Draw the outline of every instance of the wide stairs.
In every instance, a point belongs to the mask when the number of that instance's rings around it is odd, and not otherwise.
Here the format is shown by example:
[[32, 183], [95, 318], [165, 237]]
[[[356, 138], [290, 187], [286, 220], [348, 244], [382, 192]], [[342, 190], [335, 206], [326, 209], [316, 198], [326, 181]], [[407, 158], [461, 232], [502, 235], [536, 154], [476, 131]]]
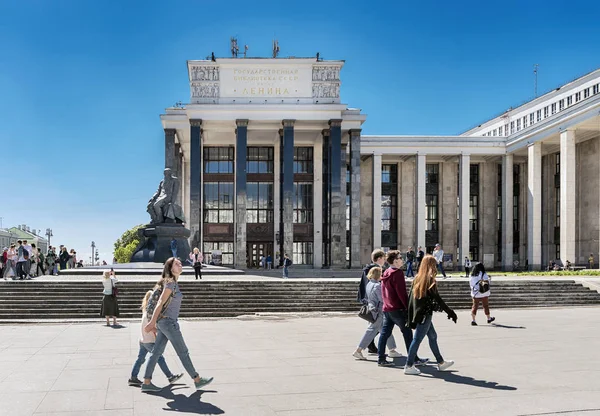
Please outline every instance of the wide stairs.
[[[248, 281], [184, 281], [180, 283], [184, 298], [180, 316], [184, 318], [229, 317], [260, 313], [344, 312], [357, 312], [359, 307], [356, 301], [357, 280], [346, 281], [321, 279], [317, 280]], [[54, 282], [34, 281], [8, 281], [0, 286], [0, 321], [99, 318], [102, 295], [102, 285], [96, 281], [58, 281]], [[600, 305], [600, 294], [572, 280], [546, 281], [499, 281], [493, 282], [490, 308], [564, 307], [569, 306], [587, 306]], [[145, 292], [153, 287], [153, 282], [141, 281], [121, 281], [119, 285], [119, 305], [121, 318], [139, 318], [141, 314], [140, 305]], [[457, 310], [470, 308], [471, 302], [468, 282], [447, 280], [438, 282], [440, 293], [450, 307]]]

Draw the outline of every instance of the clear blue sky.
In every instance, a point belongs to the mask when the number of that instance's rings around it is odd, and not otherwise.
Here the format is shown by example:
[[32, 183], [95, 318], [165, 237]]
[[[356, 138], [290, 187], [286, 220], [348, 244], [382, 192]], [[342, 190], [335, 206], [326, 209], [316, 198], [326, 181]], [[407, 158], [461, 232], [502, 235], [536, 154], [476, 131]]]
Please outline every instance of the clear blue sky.
[[189, 102], [186, 63], [187, 59], [204, 59], [213, 50], [217, 56], [228, 56], [229, 37], [236, 34], [241, 45], [249, 44], [251, 56], [269, 56], [273, 37], [279, 39], [282, 56], [313, 56], [318, 52], [326, 59], [346, 59], [342, 75], [342, 101], [368, 114], [363, 134], [457, 134], [534, 96], [533, 64], [539, 64], [539, 89], [541, 93], [600, 67], [599, 2], [538, 0], [490, 2], [474, 1], [347, 1], [343, 2], [313, 1], [155, 1], [0, 0], [0, 130], [2, 186], [0, 212], [4, 227], [24, 223], [36, 229], [54, 228], [54, 243], [74, 247], [87, 262], [92, 239], [97, 242], [103, 259], [110, 260], [113, 242], [128, 227], [149, 221], [144, 207], [161, 179], [164, 138], [159, 115], [176, 101]]

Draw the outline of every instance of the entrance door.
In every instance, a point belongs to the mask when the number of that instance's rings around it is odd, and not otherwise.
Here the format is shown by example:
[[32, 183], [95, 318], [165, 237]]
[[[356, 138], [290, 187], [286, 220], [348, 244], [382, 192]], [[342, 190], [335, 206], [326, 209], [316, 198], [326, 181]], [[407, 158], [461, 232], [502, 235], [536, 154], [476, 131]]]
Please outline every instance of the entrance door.
[[247, 268], [260, 268], [260, 259], [262, 255], [265, 259], [270, 253], [273, 258], [272, 249], [272, 243], [260, 242], [248, 242], [247, 245]]

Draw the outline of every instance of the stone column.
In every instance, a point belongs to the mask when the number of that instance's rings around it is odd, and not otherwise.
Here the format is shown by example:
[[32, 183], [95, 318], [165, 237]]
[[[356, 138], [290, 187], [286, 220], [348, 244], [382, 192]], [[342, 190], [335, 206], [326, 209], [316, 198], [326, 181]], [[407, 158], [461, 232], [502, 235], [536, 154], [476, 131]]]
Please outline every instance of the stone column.
[[382, 154], [373, 154], [373, 213], [372, 217], [373, 221], [373, 250], [376, 249], [381, 248], [382, 244], [381, 238], [382, 230]]
[[341, 188], [342, 180], [341, 176], [342, 168], [342, 162], [341, 157], [342, 153], [341, 138], [341, 119], [329, 120], [330, 132], [330, 173], [331, 183], [330, 188], [331, 192], [330, 201], [331, 218], [330, 222], [331, 232], [331, 253], [332, 251], [331, 265], [335, 267], [346, 267], [345, 252], [345, 234], [346, 230], [344, 210], [345, 210], [345, 191], [343, 192]]
[[201, 174], [203, 161], [202, 160], [202, 120], [190, 120], [190, 159], [189, 163], [190, 179], [189, 183], [190, 209], [188, 220], [188, 227], [191, 231], [190, 240], [190, 247], [198, 247], [202, 250], [200, 246], [201, 242], [202, 219], [201, 215], [202, 193]]
[[415, 182], [416, 190], [416, 196], [415, 207], [416, 213], [415, 217], [416, 223], [416, 241], [417, 247], [421, 246], [424, 252], [426, 249], [426, 222], [425, 218], [426, 206], [426, 154], [417, 154], [416, 157]]
[[176, 129], [164, 129], [165, 137], [165, 168], [170, 168], [173, 172], [175, 169], [175, 139]]
[[331, 152], [330, 145], [330, 132], [328, 128], [321, 131], [323, 143], [322, 152], [323, 164], [322, 162], [323, 180], [323, 203], [322, 207], [323, 217], [323, 267], [327, 268], [331, 266], [331, 211], [330, 196], [331, 187], [330, 166], [330, 156]]
[[294, 187], [294, 172], [293, 168], [294, 148], [294, 124], [295, 120], [283, 120], [283, 188], [282, 192], [283, 198], [283, 247], [284, 253], [281, 253], [282, 257], [286, 252], [291, 259], [293, 255], [293, 209]]
[[280, 242], [283, 234], [280, 230], [281, 218], [281, 188], [282, 184], [281, 179], [281, 137], [278, 133], [277, 140], [274, 146], [274, 179], [273, 183], [274, 213], [274, 236], [273, 234], [274, 247], [272, 255], [273, 257], [273, 265], [274, 267], [279, 264], [275, 255], [277, 252], [281, 252]]
[[235, 215], [235, 241], [234, 268], [243, 269], [247, 267], [247, 263], [246, 259], [247, 255], [246, 238], [247, 233], [246, 224], [247, 185], [247, 133], [248, 119], [238, 119], [236, 121], [237, 129], [236, 127], [235, 174], [236, 208]]
[[350, 143], [350, 178], [351, 182], [350, 205], [350, 267], [357, 268], [361, 267], [360, 250], [361, 237], [360, 228], [361, 217], [360, 202], [360, 189], [361, 171], [360, 167], [361, 161], [360, 153], [361, 129], [353, 129], [349, 131]]
[[174, 172], [175, 176], [181, 179], [181, 144], [177, 142], [177, 143], [174, 144]]
[[464, 257], [469, 255], [469, 212], [470, 190], [470, 155], [466, 154], [461, 154], [459, 157], [460, 182], [459, 187], [459, 257], [460, 261], [458, 262], [459, 270], [464, 270], [463, 261]]
[[568, 130], [560, 133], [560, 257], [564, 264], [568, 259], [572, 264], [577, 264], [576, 249], [576, 157], [575, 130]]
[[321, 138], [317, 138], [314, 144], [313, 157], [314, 155], [314, 177], [313, 186], [314, 192], [313, 199], [314, 203], [313, 234], [314, 248], [313, 253], [313, 268], [321, 268], [323, 265], [323, 212], [321, 208], [323, 204], [323, 144]]
[[346, 250], [349, 244], [347, 244], [348, 234], [346, 227], [347, 217], [346, 207], [347, 189], [347, 170], [348, 166], [347, 153], [347, 144], [341, 144], [341, 159], [340, 186], [342, 198], [342, 202], [339, 213], [343, 227], [343, 231], [340, 235], [340, 245], [343, 249], [343, 262], [342, 267], [348, 268], [348, 260], [346, 260], [347, 254]]
[[405, 160], [399, 164], [399, 174], [400, 191], [398, 199], [400, 210], [402, 211], [400, 228], [399, 232], [401, 236], [401, 243], [402, 247], [413, 246], [416, 253], [417, 247], [417, 241], [415, 233], [415, 178], [415, 165], [412, 160], [408, 161]]
[[510, 271], [513, 269], [513, 237], [514, 233], [513, 226], [513, 200], [514, 196], [513, 179], [513, 155], [508, 154], [503, 157], [502, 166], [502, 231], [502, 262], [503, 270]]
[[528, 189], [527, 202], [527, 220], [528, 230], [527, 234], [528, 242], [528, 264], [530, 270], [541, 270], [541, 243], [542, 189], [542, 147], [541, 142], [532, 143], [528, 148], [528, 178], [527, 185]]

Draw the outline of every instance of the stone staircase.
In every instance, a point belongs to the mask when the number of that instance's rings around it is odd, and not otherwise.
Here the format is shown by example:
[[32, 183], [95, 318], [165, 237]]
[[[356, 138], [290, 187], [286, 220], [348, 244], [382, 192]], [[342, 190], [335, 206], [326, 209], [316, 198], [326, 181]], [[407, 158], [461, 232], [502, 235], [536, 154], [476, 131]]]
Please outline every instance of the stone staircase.
[[[359, 309], [356, 299], [357, 280], [342, 281], [322, 280], [291, 280], [277, 281], [186, 281], [179, 283], [184, 296], [181, 318], [212, 317], [233, 317], [245, 314], [291, 312], [355, 312]], [[99, 318], [102, 285], [97, 281], [62, 281], [48, 282], [34, 281], [7, 281], [0, 285], [0, 321], [26, 320]], [[490, 308], [560, 307], [600, 305], [600, 293], [591, 290], [572, 280], [538, 281], [497, 281], [493, 283]], [[141, 300], [145, 292], [153, 287], [153, 282], [143, 281], [119, 282], [119, 303], [121, 318], [139, 318]], [[457, 310], [470, 308], [471, 302], [467, 281], [439, 281], [440, 293], [449, 306]]]

